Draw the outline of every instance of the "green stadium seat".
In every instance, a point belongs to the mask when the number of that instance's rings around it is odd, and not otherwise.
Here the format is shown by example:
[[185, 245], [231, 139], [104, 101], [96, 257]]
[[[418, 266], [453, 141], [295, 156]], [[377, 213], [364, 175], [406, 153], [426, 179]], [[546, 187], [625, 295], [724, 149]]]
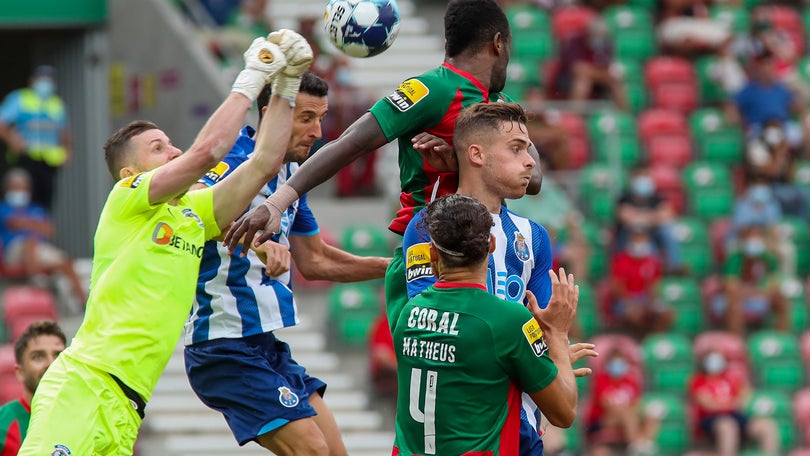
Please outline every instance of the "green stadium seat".
[[611, 32], [615, 53], [618, 58], [643, 61], [655, 55], [657, 51], [655, 32], [651, 15], [649, 9], [624, 5], [609, 7], [603, 14], [606, 23]]
[[705, 56], [700, 58], [696, 61], [695, 68], [702, 101], [703, 104], [715, 104], [727, 99], [726, 93], [714, 77], [715, 67], [719, 59], [715, 56]]
[[633, 113], [639, 113], [648, 107], [648, 96], [647, 89], [642, 81], [635, 81], [629, 80], [625, 82], [625, 89], [627, 93], [627, 97], [630, 108]]
[[684, 169], [683, 176], [689, 202], [693, 215], [708, 220], [712, 220], [729, 215], [732, 211], [734, 200], [734, 195], [730, 172], [728, 168], [718, 164], [707, 162], [693, 162]]
[[794, 335], [767, 330], [762, 330], [748, 338], [747, 345], [749, 356], [755, 369], [753, 371], [757, 384], [763, 388], [791, 392], [799, 389], [804, 383], [804, 368], [801, 358], [798, 338]]
[[712, 255], [706, 255], [710, 248], [708, 232], [705, 222], [699, 219], [691, 217], [683, 217], [676, 220], [673, 224], [672, 233], [679, 244], [682, 261], [692, 275], [704, 275], [710, 272], [713, 267], [713, 259]]
[[549, 17], [546, 12], [536, 7], [527, 5], [510, 7], [505, 11], [510, 23], [512, 34], [512, 50], [514, 57], [532, 57], [542, 61], [554, 55], [554, 41]]
[[517, 101], [523, 101], [527, 89], [533, 87], [542, 87], [542, 73], [539, 59], [532, 57], [516, 57], [511, 59], [507, 67], [507, 82], [504, 91]]
[[763, 4], [764, 0], [744, 0], [744, 6], [746, 10], [750, 10], [759, 5]]
[[582, 225], [583, 234], [590, 246], [590, 261], [589, 276], [591, 280], [598, 280], [606, 275], [608, 268], [610, 248], [608, 235], [603, 228], [596, 224], [585, 220]]
[[660, 428], [656, 442], [662, 454], [682, 454], [690, 445], [690, 433], [688, 425], [685, 402], [680, 395], [669, 393], [646, 393], [642, 399], [642, 406], [645, 414], [653, 416], [660, 420]]
[[654, 10], [657, 6], [657, 0], [629, 0], [626, 4], [639, 7], [642, 7], [650, 11]]
[[746, 412], [749, 416], [756, 417], [771, 417], [776, 423], [780, 434], [781, 448], [791, 448], [796, 440], [796, 431], [792, 414], [792, 403], [790, 397], [787, 393], [780, 391], [757, 389], [752, 395], [746, 407]]
[[607, 223], [615, 220], [615, 206], [619, 195], [625, 184], [626, 176], [623, 169], [613, 169], [606, 164], [598, 163], [591, 163], [582, 169], [580, 174], [579, 195], [590, 215], [599, 223]]
[[624, 165], [631, 165], [637, 162], [641, 156], [641, 149], [635, 119], [630, 113], [613, 110], [602, 110], [591, 115], [587, 121], [588, 132], [592, 143], [590, 148], [596, 152], [596, 160], [610, 163], [614, 154], [618, 156], [620, 161]]
[[802, 281], [794, 277], [783, 279], [780, 285], [780, 289], [782, 293], [788, 300], [791, 314], [791, 329], [794, 334], [799, 334], [810, 327], [810, 318], [806, 293], [804, 285]]
[[779, 231], [782, 239], [792, 242], [796, 253], [796, 267], [798, 274], [804, 276], [810, 274], [810, 235], [805, 221], [796, 217], [785, 217], [779, 224]]
[[340, 241], [343, 249], [350, 253], [361, 256], [390, 256], [392, 251], [391, 247], [388, 240], [388, 235], [384, 229], [374, 225], [352, 225], [345, 228], [341, 234]]
[[360, 345], [366, 343], [369, 329], [380, 311], [379, 296], [379, 288], [369, 283], [347, 283], [334, 285], [328, 295], [329, 318], [332, 323], [329, 327], [333, 329], [339, 341], [349, 345]]
[[705, 108], [694, 111], [689, 120], [691, 134], [695, 141], [700, 156], [706, 161], [734, 165], [741, 162], [744, 145], [743, 135], [739, 128], [728, 124], [721, 110], [710, 108]]
[[810, 191], [810, 160], [800, 160], [795, 162], [791, 182], [795, 185], [804, 189], [807, 191]]
[[672, 307], [675, 311], [675, 320], [671, 331], [693, 336], [705, 329], [706, 321], [702, 304], [699, 284], [696, 279], [685, 277], [665, 277], [658, 284], [658, 296], [661, 301]]
[[642, 343], [642, 350], [646, 374], [649, 388], [654, 391], [663, 391], [675, 393], [681, 393], [693, 373], [694, 363], [690, 339], [681, 333], [657, 333], [646, 337]]
[[598, 305], [596, 301], [596, 295], [592, 286], [588, 283], [579, 283], [580, 292], [576, 318], [583, 335], [583, 340], [587, 341], [599, 331], [600, 327]]
[[740, 33], [744, 34], [749, 32], [750, 28], [750, 14], [746, 9], [727, 5], [716, 5], [718, 4], [710, 6], [710, 17], [729, 25], [734, 33]]

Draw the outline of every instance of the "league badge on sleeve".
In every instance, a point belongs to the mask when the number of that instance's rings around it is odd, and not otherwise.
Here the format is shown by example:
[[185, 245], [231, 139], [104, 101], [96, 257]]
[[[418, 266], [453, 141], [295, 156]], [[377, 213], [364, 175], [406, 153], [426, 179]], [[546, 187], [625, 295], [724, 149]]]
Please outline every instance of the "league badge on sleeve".
[[406, 281], [410, 283], [418, 279], [433, 276], [432, 269], [430, 262], [430, 252], [428, 243], [420, 243], [409, 246], [405, 253], [406, 265]]
[[299, 398], [292, 390], [285, 386], [278, 387], [279, 394], [279, 401], [284, 407], [291, 408], [296, 406], [299, 402]]
[[534, 352], [537, 357], [541, 356], [549, 349], [543, 337], [543, 333], [537, 321], [533, 318], [532, 318], [522, 326], [523, 333]]
[[213, 168], [206, 173], [205, 177], [209, 179], [215, 183], [219, 182], [225, 175], [228, 171], [230, 167], [228, 163], [222, 161]]
[[409, 79], [401, 84], [394, 92], [385, 98], [394, 105], [400, 112], [405, 112], [429, 94], [429, 89], [423, 82], [417, 79]]

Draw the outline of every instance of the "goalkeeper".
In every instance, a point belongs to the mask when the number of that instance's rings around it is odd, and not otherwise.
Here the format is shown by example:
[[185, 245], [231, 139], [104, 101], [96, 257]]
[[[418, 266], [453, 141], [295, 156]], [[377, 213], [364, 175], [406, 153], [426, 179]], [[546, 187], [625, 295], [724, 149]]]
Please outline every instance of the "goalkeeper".
[[[150, 122], [135, 121], [112, 135], [104, 146], [107, 165], [116, 182], [101, 213], [95, 239], [91, 287], [85, 318], [72, 343], [47, 370], [33, 399], [30, 429], [19, 455], [91, 456], [132, 454], [145, 406], [175, 346], [193, 301], [203, 242], [215, 236], [246, 207], [262, 186], [278, 172], [291, 133], [293, 107], [301, 75], [308, 69], [313, 53], [302, 36], [285, 30], [274, 43], [258, 37], [245, 53], [245, 69], [239, 74], [228, 97], [207, 122], [186, 154], [173, 146], [167, 135]], [[214, 188], [188, 192], [188, 188], [223, 158], [233, 144], [251, 105], [265, 84], [272, 79], [274, 92], [257, 139], [255, 154], [228, 178]]]

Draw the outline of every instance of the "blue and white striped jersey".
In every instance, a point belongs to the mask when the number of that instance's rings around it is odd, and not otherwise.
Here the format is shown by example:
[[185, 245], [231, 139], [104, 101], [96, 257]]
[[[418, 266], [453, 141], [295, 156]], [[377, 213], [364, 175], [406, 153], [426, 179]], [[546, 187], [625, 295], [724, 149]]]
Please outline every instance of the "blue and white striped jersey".
[[[265, 276], [265, 266], [251, 250], [245, 258], [240, 258], [241, 247], [237, 248], [232, 255], [217, 241], [207, 241], [204, 247], [196, 291], [196, 296], [189, 319], [184, 327], [184, 344], [189, 345], [220, 338], [241, 338], [295, 325], [299, 322], [296, 303], [292, 293], [290, 272], [274, 277]], [[320, 231], [304, 195], [282, 214], [280, 234], [274, 236], [273, 241], [289, 247], [289, 235], [312, 236]], [[198, 181], [209, 186], [216, 184], [249, 158], [254, 148], [253, 129], [245, 126], [228, 156]], [[283, 165], [278, 175], [266, 185], [251, 203], [251, 208], [260, 204], [292, 175], [298, 167], [298, 163], [288, 163]]]

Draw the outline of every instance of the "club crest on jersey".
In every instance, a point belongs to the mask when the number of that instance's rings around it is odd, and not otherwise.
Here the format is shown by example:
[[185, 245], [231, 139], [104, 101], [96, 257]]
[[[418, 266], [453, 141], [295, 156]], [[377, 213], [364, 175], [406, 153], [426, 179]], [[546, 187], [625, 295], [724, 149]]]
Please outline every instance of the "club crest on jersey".
[[51, 453], [51, 456], [71, 456], [72, 454], [71, 450], [66, 446], [61, 444], [57, 444], [54, 446], [55, 450]]
[[528, 247], [524, 236], [519, 232], [514, 232], [515, 238], [513, 245], [514, 250], [516, 255], [518, 259], [524, 262], [528, 261], [530, 258], [530, 252]]
[[548, 349], [547, 345], [543, 337], [543, 333], [537, 321], [533, 318], [532, 318], [522, 326], [523, 333], [536, 356], [539, 357], [543, 355]]
[[278, 388], [279, 393], [279, 402], [285, 407], [290, 408], [295, 407], [299, 403], [299, 399], [297, 395], [291, 390], [287, 386], [283, 386]]
[[208, 171], [205, 175], [206, 178], [209, 179], [215, 183], [219, 182], [227, 172], [229, 169], [229, 164], [225, 162], [219, 162], [215, 167]]
[[129, 188], [133, 188], [133, 189], [138, 187], [142, 181], [144, 176], [143, 173], [139, 173], [139, 174], [132, 176], [123, 179], [119, 185], [120, 187]]
[[406, 281], [411, 282], [423, 278], [433, 276], [432, 269], [430, 262], [430, 252], [428, 243], [421, 243], [412, 245], [408, 248], [405, 254], [406, 266]]
[[429, 89], [424, 83], [417, 79], [410, 79], [405, 81], [391, 94], [385, 98], [394, 105], [400, 112], [405, 112], [429, 94]]
[[200, 217], [196, 214], [189, 208], [185, 208], [181, 211], [185, 217], [194, 219], [197, 224], [200, 228], [204, 228], [204, 225]]

